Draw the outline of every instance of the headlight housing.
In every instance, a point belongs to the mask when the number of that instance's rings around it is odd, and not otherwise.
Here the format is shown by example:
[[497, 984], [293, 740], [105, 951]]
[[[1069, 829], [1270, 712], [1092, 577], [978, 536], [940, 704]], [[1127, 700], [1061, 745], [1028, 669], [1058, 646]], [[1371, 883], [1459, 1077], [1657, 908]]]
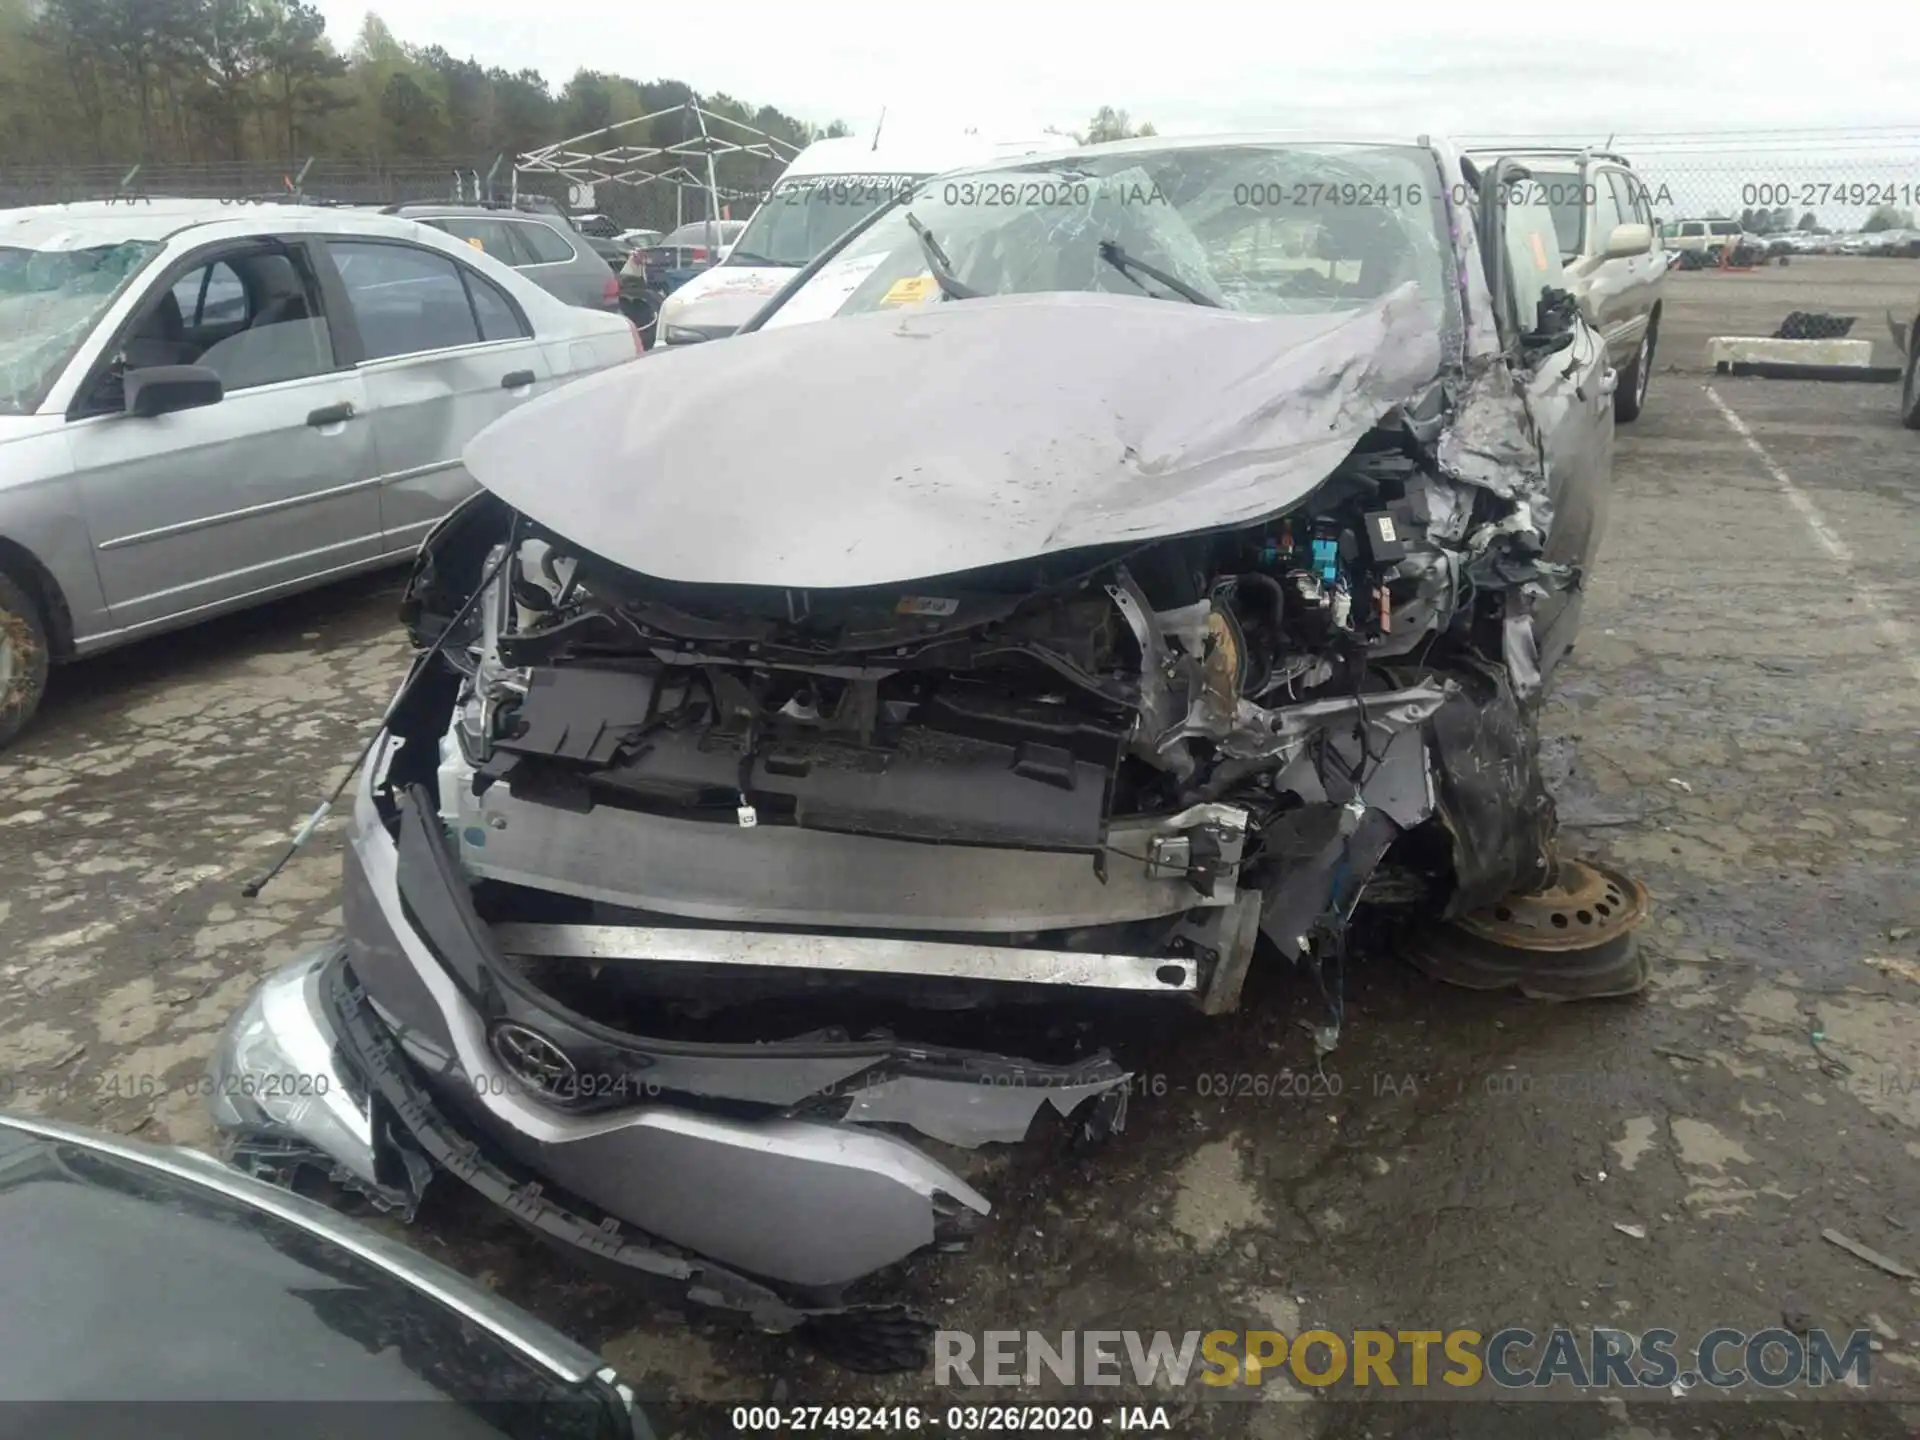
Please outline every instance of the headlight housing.
[[327, 946], [306, 952], [264, 981], [229, 1023], [208, 1065], [208, 1089], [212, 1119], [232, 1144], [264, 1141], [310, 1149], [371, 1185], [378, 1185], [370, 1103], [365, 1088], [337, 1058], [338, 1045], [322, 987], [338, 947]]

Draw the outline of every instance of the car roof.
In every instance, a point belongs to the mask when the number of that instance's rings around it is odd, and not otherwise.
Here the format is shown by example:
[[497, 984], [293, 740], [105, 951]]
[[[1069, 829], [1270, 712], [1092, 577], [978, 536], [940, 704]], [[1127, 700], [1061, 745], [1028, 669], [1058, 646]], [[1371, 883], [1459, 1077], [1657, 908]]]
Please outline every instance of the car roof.
[[165, 243], [184, 231], [211, 225], [227, 225], [244, 232], [334, 232], [416, 239], [424, 229], [413, 220], [363, 208], [192, 198], [156, 198], [152, 200], [89, 202], [34, 206], [0, 212], [0, 243], [39, 249], [73, 249], [129, 242]]
[[1171, 136], [1154, 135], [1087, 145], [1066, 144], [1029, 153], [1004, 153], [965, 167], [952, 173], [981, 173], [1064, 161], [1072, 157], [1158, 153], [1174, 150], [1251, 146], [1297, 145], [1327, 147], [1426, 149], [1450, 156], [1460, 153], [1445, 141], [1433, 136], [1416, 137], [1404, 134], [1330, 134], [1317, 130], [1269, 130], [1249, 132], [1229, 132]]
[[1552, 174], [1575, 174], [1579, 168], [1578, 158], [1569, 156], [1546, 156], [1532, 155], [1521, 152], [1477, 152], [1471, 158], [1480, 159], [1497, 157], [1514, 159], [1524, 163], [1531, 172]]
[[1599, 146], [1582, 148], [1577, 146], [1474, 145], [1463, 148], [1462, 153], [1476, 160], [1492, 157], [1506, 157], [1532, 162], [1557, 170], [1564, 165], [1568, 170], [1576, 167], [1583, 152], [1590, 159], [1631, 169], [1631, 161], [1621, 154]]

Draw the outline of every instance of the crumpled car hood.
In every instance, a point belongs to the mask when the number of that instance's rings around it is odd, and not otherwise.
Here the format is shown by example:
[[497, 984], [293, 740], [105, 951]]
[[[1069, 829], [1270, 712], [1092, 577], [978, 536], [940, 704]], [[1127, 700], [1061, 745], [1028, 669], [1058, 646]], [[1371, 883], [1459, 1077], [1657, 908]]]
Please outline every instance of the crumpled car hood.
[[1095, 545], [1144, 540], [1255, 521], [1295, 503], [1319, 484], [1377, 420], [1439, 373], [1443, 349], [1432, 315], [1411, 285], [1364, 311], [1335, 315], [1257, 316], [1170, 301], [1084, 293], [992, 297], [760, 332], [592, 376], [521, 408], [475, 437], [463, 459], [479, 483], [534, 520], [626, 568], [676, 582], [820, 588], [884, 585]]

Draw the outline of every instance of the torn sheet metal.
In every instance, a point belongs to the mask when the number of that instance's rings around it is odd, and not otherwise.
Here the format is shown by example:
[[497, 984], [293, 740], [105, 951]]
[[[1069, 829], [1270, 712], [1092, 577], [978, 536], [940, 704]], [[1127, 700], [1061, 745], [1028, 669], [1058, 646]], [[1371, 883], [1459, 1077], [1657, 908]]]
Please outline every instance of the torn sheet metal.
[[[1391, 732], [1384, 741], [1374, 734], [1367, 735], [1364, 746], [1351, 727], [1327, 730], [1319, 754], [1300, 753], [1276, 778], [1275, 785], [1299, 796], [1304, 804], [1329, 803], [1343, 807], [1357, 797], [1369, 808], [1379, 810], [1403, 830], [1412, 828], [1433, 815], [1437, 799], [1428, 739], [1424, 727], [1417, 725]], [[1357, 788], [1351, 777], [1357, 773], [1363, 778]]]
[[1445, 477], [1489, 491], [1502, 499], [1532, 506], [1531, 523], [1536, 535], [1543, 535], [1553, 523], [1538, 438], [1511, 371], [1504, 362], [1493, 362], [1473, 375], [1459, 397], [1455, 412], [1437, 447], [1437, 461]]
[[1489, 665], [1471, 669], [1463, 665], [1457, 673], [1461, 685], [1430, 720], [1439, 774], [1438, 812], [1452, 840], [1456, 886], [1445, 909], [1448, 917], [1478, 909], [1513, 891], [1539, 888], [1550, 874], [1549, 846], [1557, 824], [1554, 802], [1540, 769], [1538, 732], [1504, 669]]
[[1511, 601], [1502, 623], [1502, 654], [1516, 699], [1523, 706], [1539, 697], [1543, 684], [1538, 643], [1533, 617], [1528, 603], [1533, 597], [1523, 594]]
[[1313, 735], [1363, 727], [1374, 745], [1383, 746], [1393, 735], [1422, 723], [1443, 705], [1450, 688], [1443, 682], [1425, 681], [1405, 689], [1358, 696], [1335, 696], [1268, 710], [1242, 700], [1234, 713], [1234, 729], [1217, 738], [1222, 752], [1234, 758], [1280, 758], [1290, 756]]
[[1111, 1093], [1119, 1098], [1118, 1116], [1108, 1123], [1114, 1132], [1123, 1128], [1128, 1076], [1122, 1074], [1082, 1084], [1041, 1089], [992, 1084], [987, 1078], [971, 1084], [930, 1081], [907, 1075], [855, 1088], [843, 1119], [856, 1124], [902, 1124], [931, 1139], [967, 1149], [988, 1143], [1017, 1143], [1028, 1136], [1035, 1116], [1043, 1106], [1051, 1106], [1061, 1117], [1071, 1117], [1086, 1102]]
[[[1260, 928], [1286, 958], [1297, 960], [1312, 954], [1317, 936], [1340, 935], [1365, 887], [1400, 830], [1387, 814], [1356, 801], [1333, 809], [1304, 812], [1315, 817], [1316, 847], [1301, 861], [1282, 870], [1278, 883], [1266, 892]], [[1295, 845], [1308, 837], [1304, 832], [1293, 837]]]

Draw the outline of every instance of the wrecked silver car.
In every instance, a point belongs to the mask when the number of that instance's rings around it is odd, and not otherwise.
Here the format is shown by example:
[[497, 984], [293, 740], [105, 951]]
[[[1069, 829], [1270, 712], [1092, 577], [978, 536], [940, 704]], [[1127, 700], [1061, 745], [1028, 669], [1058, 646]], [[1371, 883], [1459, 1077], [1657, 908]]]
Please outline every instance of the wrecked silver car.
[[[1551, 213], [1507, 162], [1482, 175], [1441, 145], [1312, 145], [1255, 138], [1134, 141], [930, 181], [862, 224], [799, 275], [736, 339], [583, 381], [490, 427], [464, 457], [484, 490], [425, 542], [403, 606], [420, 655], [360, 778], [345, 869], [343, 942], [270, 980], [228, 1033], [215, 1086], [236, 1159], [266, 1174], [314, 1164], [406, 1213], [443, 1168], [547, 1234], [777, 1329], [836, 1322], [866, 1363], [882, 1363], [894, 1316], [844, 1304], [848, 1285], [925, 1247], [961, 1241], [990, 1203], [933, 1152], [1020, 1140], [1047, 1111], [1086, 1141], [1121, 1127], [1129, 1074], [1098, 1048], [1007, 1054], [949, 1041], [952, 1017], [989, 1006], [1060, 1011], [1093, 996], [1230, 1012], [1252, 963], [1303, 965], [1330, 977], [1322, 1046], [1333, 1043], [1347, 923], [1364, 892], [1390, 873], [1437, 917], [1463, 916], [1552, 882], [1554, 811], [1536, 760], [1535, 716], [1544, 681], [1571, 642], [1610, 479], [1613, 414], [1604, 347], [1561, 286]], [[270, 1076], [326, 1076], [326, 1095], [284, 1104]]]

